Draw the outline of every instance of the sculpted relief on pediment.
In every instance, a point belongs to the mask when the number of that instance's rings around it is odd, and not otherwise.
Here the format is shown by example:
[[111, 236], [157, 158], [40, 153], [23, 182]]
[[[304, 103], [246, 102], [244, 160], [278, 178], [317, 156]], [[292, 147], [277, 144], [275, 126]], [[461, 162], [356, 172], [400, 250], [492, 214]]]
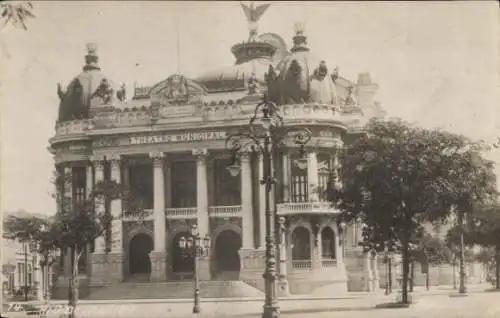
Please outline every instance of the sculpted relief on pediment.
[[201, 100], [201, 96], [205, 94], [204, 89], [196, 83], [179, 74], [175, 74], [155, 85], [151, 90], [151, 96], [152, 106], [182, 105], [196, 102]]

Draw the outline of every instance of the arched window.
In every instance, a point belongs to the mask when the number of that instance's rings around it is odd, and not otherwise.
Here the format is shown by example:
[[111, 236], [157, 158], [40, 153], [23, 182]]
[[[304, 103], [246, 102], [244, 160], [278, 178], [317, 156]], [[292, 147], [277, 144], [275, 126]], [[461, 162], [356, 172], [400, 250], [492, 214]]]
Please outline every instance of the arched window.
[[335, 235], [333, 231], [330, 227], [326, 227], [322, 230], [321, 234], [322, 244], [322, 258], [325, 259], [336, 259], [336, 246]]
[[310, 239], [310, 235], [309, 230], [304, 227], [298, 227], [293, 230], [292, 236], [292, 260], [310, 260], [311, 258]]

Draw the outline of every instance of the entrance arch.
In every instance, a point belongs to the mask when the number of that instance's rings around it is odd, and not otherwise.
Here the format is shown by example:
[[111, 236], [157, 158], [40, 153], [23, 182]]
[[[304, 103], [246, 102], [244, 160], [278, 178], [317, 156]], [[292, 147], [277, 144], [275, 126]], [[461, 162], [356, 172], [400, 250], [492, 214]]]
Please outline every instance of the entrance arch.
[[240, 250], [242, 244], [240, 235], [232, 230], [224, 230], [216, 238], [214, 247], [215, 249], [214, 254], [215, 260], [215, 273], [216, 279], [225, 280], [239, 280], [240, 264], [239, 250]]
[[143, 277], [149, 279], [151, 272], [151, 263], [149, 253], [153, 250], [154, 246], [152, 238], [148, 234], [144, 233], [137, 233], [131, 240], [129, 244], [129, 271], [130, 275], [138, 277]]

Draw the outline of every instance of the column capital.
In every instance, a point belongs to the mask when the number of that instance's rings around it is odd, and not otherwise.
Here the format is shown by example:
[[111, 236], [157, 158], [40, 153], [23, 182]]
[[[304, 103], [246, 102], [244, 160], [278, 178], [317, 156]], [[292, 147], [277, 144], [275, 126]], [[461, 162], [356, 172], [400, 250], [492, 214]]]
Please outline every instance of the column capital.
[[208, 155], [208, 150], [205, 148], [196, 148], [192, 150], [192, 154], [198, 159], [196, 160], [204, 160]]
[[121, 156], [118, 154], [108, 154], [110, 155], [106, 155], [106, 159], [113, 165], [118, 165], [120, 164]]
[[160, 166], [163, 162], [163, 158], [164, 160], [165, 156], [164, 152], [151, 152], [150, 151], [149, 156], [152, 160], [154, 166]]
[[96, 169], [102, 169], [104, 165], [105, 157], [104, 155], [94, 155], [90, 157], [90, 160], [93, 164]]
[[93, 156], [89, 156], [91, 157], [89, 158], [91, 162], [98, 162], [103, 161], [105, 160], [105, 156], [103, 155], [91, 155]]
[[242, 161], [246, 161], [250, 160], [252, 153], [254, 153], [254, 147], [251, 145], [250, 145], [243, 148], [239, 151], [240, 158]]

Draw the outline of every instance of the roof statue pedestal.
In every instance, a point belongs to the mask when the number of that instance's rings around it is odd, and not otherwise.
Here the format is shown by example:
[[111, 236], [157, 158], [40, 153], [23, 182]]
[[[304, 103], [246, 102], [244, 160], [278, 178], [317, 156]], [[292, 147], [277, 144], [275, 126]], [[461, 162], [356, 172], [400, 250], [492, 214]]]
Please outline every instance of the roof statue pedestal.
[[375, 103], [373, 98], [378, 90], [378, 85], [372, 82], [371, 75], [369, 72], [359, 73], [356, 88], [356, 95], [358, 96], [358, 100], [361, 107], [366, 106], [371, 106]]

